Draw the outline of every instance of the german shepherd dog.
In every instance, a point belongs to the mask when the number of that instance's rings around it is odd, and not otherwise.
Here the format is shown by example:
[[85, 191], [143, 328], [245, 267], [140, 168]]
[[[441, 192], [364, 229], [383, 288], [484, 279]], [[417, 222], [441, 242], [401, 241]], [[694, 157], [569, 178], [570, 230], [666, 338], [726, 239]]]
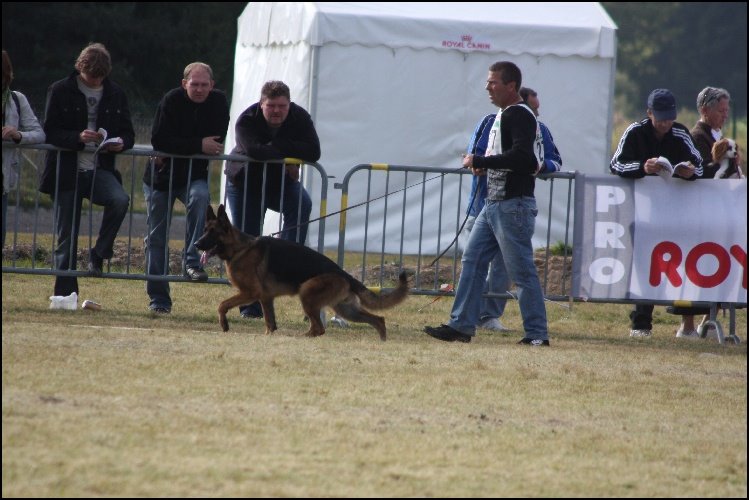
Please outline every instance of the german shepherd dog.
[[277, 296], [298, 294], [304, 311], [310, 322], [310, 329], [305, 335], [311, 337], [323, 335], [326, 331], [320, 318], [321, 309], [327, 306], [332, 308], [336, 314], [350, 321], [367, 323], [373, 326], [379, 333], [381, 340], [386, 340], [386, 330], [384, 318], [365, 311], [391, 308], [404, 300], [408, 293], [408, 286], [405, 272], [400, 274], [398, 287], [388, 293], [376, 295], [325, 255], [302, 245], [273, 237], [253, 237], [242, 232], [233, 226], [226, 215], [225, 207], [220, 204], [217, 216], [210, 205], [207, 211], [205, 232], [195, 244], [198, 249], [203, 251], [203, 259], [216, 255], [225, 262], [229, 281], [240, 292], [220, 303], [218, 308], [219, 322], [224, 332], [229, 330], [226, 314], [232, 308], [259, 300], [263, 310], [267, 335], [277, 329], [273, 301]]

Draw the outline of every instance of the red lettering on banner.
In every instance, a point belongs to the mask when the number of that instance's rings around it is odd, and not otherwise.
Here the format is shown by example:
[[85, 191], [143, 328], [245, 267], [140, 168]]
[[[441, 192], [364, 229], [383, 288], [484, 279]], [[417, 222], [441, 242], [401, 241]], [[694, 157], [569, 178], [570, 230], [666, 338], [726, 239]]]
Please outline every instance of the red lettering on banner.
[[747, 252], [737, 245], [733, 245], [730, 250], [731, 255], [739, 262], [743, 269], [743, 276], [742, 285], [745, 290], [747, 287]]
[[491, 50], [491, 44], [484, 42], [474, 42], [472, 35], [465, 34], [460, 36], [460, 40], [443, 40], [441, 43], [442, 47], [449, 48], [469, 49], [476, 50]]
[[[660, 285], [661, 279], [661, 274], [665, 274], [671, 284], [678, 287], [682, 285], [682, 279], [677, 270], [681, 262], [682, 256], [681, 249], [676, 243], [670, 242], [661, 242], [654, 247], [651, 256], [650, 279], [650, 285], [655, 287]], [[667, 254], [670, 258], [667, 260], [664, 258]]]
[[[690, 281], [699, 286], [705, 288], [712, 288], [718, 285], [724, 281], [730, 272], [731, 263], [729, 253], [721, 246], [712, 242], [705, 242], [699, 244], [692, 249], [687, 256], [685, 265], [686, 274]], [[702, 256], [711, 255], [717, 259], [718, 263], [718, 267], [715, 273], [707, 276], [700, 273], [697, 267], [697, 263]]]
[[[697, 245], [688, 252], [685, 262], [685, 275], [689, 281], [702, 288], [713, 288], [723, 283], [729, 275], [731, 270], [731, 255], [742, 266], [743, 270], [742, 288], [747, 289], [747, 258], [746, 251], [738, 245], [731, 246], [730, 253], [722, 246], [713, 242], [704, 242]], [[652, 252], [649, 281], [651, 286], [655, 287], [660, 286], [663, 274], [673, 287], [679, 287], [684, 283], [679, 271], [683, 253], [678, 244], [668, 241], [657, 243]], [[697, 266], [700, 259], [707, 255], [715, 257], [718, 264], [717, 270], [712, 275], [705, 275], [700, 272]]]

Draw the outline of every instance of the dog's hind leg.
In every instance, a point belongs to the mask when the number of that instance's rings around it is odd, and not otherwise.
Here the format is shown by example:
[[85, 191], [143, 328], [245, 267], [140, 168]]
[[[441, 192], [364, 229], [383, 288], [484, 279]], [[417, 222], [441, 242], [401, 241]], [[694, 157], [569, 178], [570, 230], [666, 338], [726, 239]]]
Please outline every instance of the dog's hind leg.
[[277, 326], [276, 322], [273, 297], [269, 299], [260, 300], [263, 312], [263, 316], [265, 321], [266, 329], [265, 333], [268, 335], [277, 330]]
[[323, 335], [325, 332], [325, 328], [321, 320], [321, 310], [322, 306], [319, 301], [320, 297], [313, 293], [309, 293], [309, 290], [301, 290], [299, 296], [302, 307], [306, 317], [310, 323], [310, 329], [303, 335], [310, 337], [315, 337]]
[[315, 337], [323, 335], [325, 332], [325, 328], [321, 320], [321, 308], [313, 304], [305, 303], [303, 300], [302, 305], [305, 314], [310, 322], [310, 329], [303, 335], [310, 337]]
[[257, 300], [256, 297], [250, 296], [243, 292], [241, 292], [223, 301], [219, 305], [218, 310], [219, 322], [222, 329], [225, 333], [230, 329], [226, 315], [229, 310], [240, 305], [251, 303]]
[[320, 312], [324, 306], [337, 303], [344, 299], [350, 292], [349, 285], [345, 278], [340, 275], [334, 274], [325, 274], [314, 277], [308, 280], [301, 285], [298, 292], [303, 309], [310, 322], [310, 330], [304, 335], [312, 337], [323, 335], [325, 333], [325, 329], [320, 317]]
[[367, 323], [374, 327], [378, 332], [382, 341], [386, 341], [386, 329], [384, 317], [374, 315], [366, 311], [359, 306], [357, 299], [348, 299], [332, 306], [337, 315], [353, 322]]

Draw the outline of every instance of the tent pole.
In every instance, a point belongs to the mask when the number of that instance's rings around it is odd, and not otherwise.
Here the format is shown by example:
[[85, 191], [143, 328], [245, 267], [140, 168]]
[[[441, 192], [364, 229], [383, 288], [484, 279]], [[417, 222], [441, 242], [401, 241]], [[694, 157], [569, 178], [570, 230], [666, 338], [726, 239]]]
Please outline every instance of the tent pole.
[[[320, 47], [315, 45], [311, 45], [311, 54], [308, 80], [309, 82], [309, 91], [308, 96], [307, 109], [314, 123], [316, 123], [317, 95], [318, 83], [318, 74], [319, 52]], [[314, 198], [314, 183], [315, 175], [305, 175], [303, 181], [304, 187], [310, 195]]]

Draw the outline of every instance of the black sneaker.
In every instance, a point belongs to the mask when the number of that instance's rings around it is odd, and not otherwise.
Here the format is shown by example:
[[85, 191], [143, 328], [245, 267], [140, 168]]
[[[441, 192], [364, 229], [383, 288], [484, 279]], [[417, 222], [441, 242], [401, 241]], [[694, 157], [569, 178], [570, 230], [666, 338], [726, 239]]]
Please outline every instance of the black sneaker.
[[521, 344], [533, 346], [550, 346], [549, 340], [534, 339], [526, 338], [522, 338], [517, 344]]
[[203, 269], [195, 267], [188, 267], [186, 270], [186, 275], [193, 281], [208, 281], [208, 275]]
[[97, 254], [95, 250], [91, 249], [89, 258], [88, 271], [89, 275], [95, 277], [101, 277], [103, 273], [103, 259]]
[[154, 307], [149, 307], [149, 309], [153, 314], [160, 315], [167, 315], [171, 312], [169, 308], [156, 306]]
[[467, 343], [471, 342], [472, 336], [460, 332], [445, 324], [435, 327], [426, 326], [424, 330], [427, 334], [437, 339], [448, 342], [457, 341]]

